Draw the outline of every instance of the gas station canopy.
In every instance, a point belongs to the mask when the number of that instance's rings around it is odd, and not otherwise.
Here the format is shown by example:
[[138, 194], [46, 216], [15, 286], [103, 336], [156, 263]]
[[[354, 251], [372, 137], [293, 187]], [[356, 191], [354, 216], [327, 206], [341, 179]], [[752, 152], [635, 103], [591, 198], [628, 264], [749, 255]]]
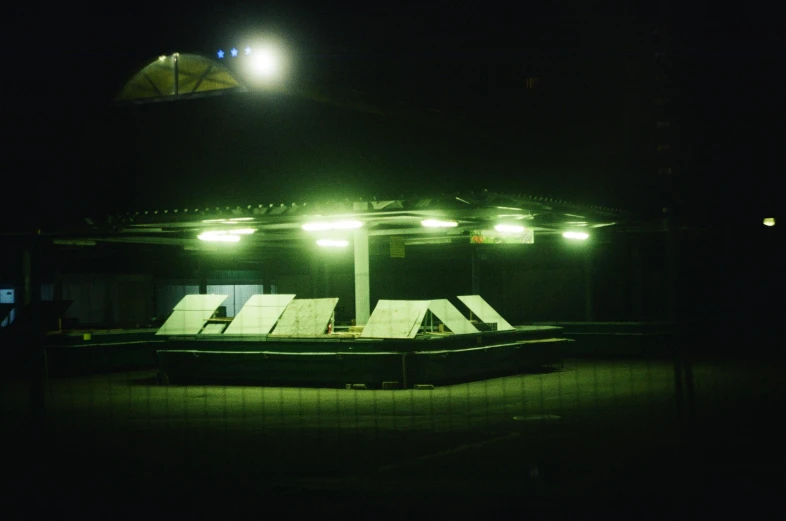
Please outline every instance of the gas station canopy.
[[[241, 238], [244, 243], [283, 247], [304, 236], [303, 224], [340, 221], [353, 221], [366, 230], [369, 236], [403, 236], [411, 244], [433, 241], [436, 235], [444, 244], [454, 241], [469, 242], [470, 238], [495, 240], [495, 228], [500, 225], [525, 229], [530, 233], [523, 242], [533, 242], [534, 237], [562, 236], [566, 231], [591, 234], [594, 229], [623, 223], [631, 216], [623, 210], [596, 206], [581, 206], [547, 198], [482, 191], [474, 193], [443, 195], [429, 198], [417, 197], [380, 200], [352, 200], [283, 204], [263, 204], [229, 207], [177, 208], [141, 211], [110, 215], [104, 224], [95, 224], [81, 234], [79, 240], [176, 245], [197, 248], [206, 244], [197, 237], [205, 233], [249, 232]], [[325, 230], [326, 235], [340, 235], [351, 230]], [[430, 221], [450, 223], [445, 227], [428, 227]]]

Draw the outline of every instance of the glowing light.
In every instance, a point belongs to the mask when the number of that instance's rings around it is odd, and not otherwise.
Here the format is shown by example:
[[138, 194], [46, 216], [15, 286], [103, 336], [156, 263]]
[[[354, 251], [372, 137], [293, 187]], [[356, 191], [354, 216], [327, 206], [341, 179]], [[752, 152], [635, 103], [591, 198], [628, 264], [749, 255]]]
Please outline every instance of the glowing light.
[[228, 242], [236, 242], [240, 241], [242, 235], [249, 235], [255, 233], [256, 230], [252, 228], [242, 228], [240, 229], [224, 230], [206, 231], [199, 235], [198, 236], [199, 239], [205, 241]]
[[219, 219], [209, 219], [200, 221], [203, 223], [217, 223], [232, 224], [237, 222], [248, 221], [252, 221], [255, 219], [252, 217], [241, 217], [243, 218]]
[[302, 229], [306, 231], [321, 231], [335, 229], [356, 229], [362, 227], [363, 223], [359, 221], [338, 221], [334, 222], [321, 222], [307, 223], [302, 226]]
[[232, 57], [237, 57], [238, 55], [238, 50], [236, 48], [232, 48], [230, 52]]
[[250, 55], [252, 50], [250, 46], [247, 46], [245, 49], [245, 53], [247, 56]]
[[425, 227], [443, 228], [450, 227], [454, 227], [458, 226], [458, 223], [454, 221], [444, 221], [433, 219], [422, 220], [421, 224]]
[[217, 55], [219, 59], [223, 59], [225, 54], [223, 50], [219, 50], [217, 53]]
[[321, 239], [316, 241], [317, 244], [322, 247], [345, 247], [350, 243], [346, 240]]
[[495, 225], [495, 230], [502, 233], [521, 233], [524, 231], [524, 227], [519, 225], [501, 224]]
[[166, 58], [166, 56], [162, 55], [158, 57], [159, 61], [163, 62]]
[[263, 50], [263, 51], [255, 53], [252, 59], [251, 67], [255, 75], [269, 77], [275, 75], [278, 70], [278, 61], [274, 53], [269, 50]]
[[567, 239], [578, 240], [586, 240], [589, 236], [589, 234], [582, 232], [575, 232], [569, 231], [563, 233], [563, 237]]
[[771, 217], [767, 218], [764, 218], [763, 220], [763, 224], [766, 226], [770, 227], [775, 226], [775, 218]]
[[203, 241], [216, 242], [237, 242], [241, 239], [240, 235], [225, 234], [214, 232], [206, 232], [198, 235], [198, 239]]

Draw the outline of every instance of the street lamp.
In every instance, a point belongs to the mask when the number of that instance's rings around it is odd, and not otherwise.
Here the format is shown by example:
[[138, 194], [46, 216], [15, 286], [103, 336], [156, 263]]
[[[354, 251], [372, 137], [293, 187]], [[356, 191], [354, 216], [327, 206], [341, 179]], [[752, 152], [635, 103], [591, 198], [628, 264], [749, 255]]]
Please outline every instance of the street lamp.
[[275, 52], [271, 49], [261, 49], [252, 53], [251, 48], [247, 47], [247, 54], [251, 56], [251, 61], [250, 65], [252, 74], [256, 77], [269, 78], [276, 76], [279, 69], [279, 61]]

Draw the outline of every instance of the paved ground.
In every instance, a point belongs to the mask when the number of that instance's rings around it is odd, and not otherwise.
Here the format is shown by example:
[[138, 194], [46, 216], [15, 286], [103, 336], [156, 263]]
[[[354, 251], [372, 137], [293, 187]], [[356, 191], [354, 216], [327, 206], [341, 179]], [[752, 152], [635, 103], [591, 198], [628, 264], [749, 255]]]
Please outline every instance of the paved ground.
[[541, 508], [553, 513], [581, 504], [584, 511], [611, 505], [650, 512], [672, 508], [670, 501], [693, 497], [768, 498], [785, 493], [783, 430], [776, 418], [785, 403], [779, 383], [781, 368], [773, 364], [735, 365], [708, 363], [695, 365], [696, 413], [688, 431], [680, 428], [673, 367], [667, 362], [623, 361], [569, 361], [562, 371], [514, 376], [426, 390], [403, 391], [155, 385], [153, 371], [53, 380], [48, 389], [46, 429], [37, 433], [25, 429], [27, 394], [25, 386], [6, 382], [3, 395], [6, 432], [17, 440], [11, 447], [9, 474], [17, 477], [12, 494], [23, 505], [56, 510], [71, 505], [96, 511], [121, 502], [131, 509], [162, 505], [207, 513], [256, 503], [284, 505], [293, 516], [305, 508], [319, 512], [323, 504], [366, 510], [384, 505], [384, 512], [408, 516], [427, 507], [438, 513], [448, 505], [459, 512]]

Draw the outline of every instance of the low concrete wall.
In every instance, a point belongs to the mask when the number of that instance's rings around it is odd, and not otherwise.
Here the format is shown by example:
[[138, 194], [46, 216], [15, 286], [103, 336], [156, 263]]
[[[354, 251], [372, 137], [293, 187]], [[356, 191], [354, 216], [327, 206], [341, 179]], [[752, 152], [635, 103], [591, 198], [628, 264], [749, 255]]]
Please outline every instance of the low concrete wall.
[[158, 351], [159, 376], [163, 383], [182, 384], [311, 385], [334, 387], [342, 387], [348, 384], [362, 384], [372, 388], [381, 388], [384, 382], [398, 382], [398, 386], [405, 388], [420, 384], [441, 384], [479, 379], [493, 375], [513, 374], [532, 368], [560, 364], [562, 359], [562, 347], [571, 341], [565, 339], [549, 339], [452, 350], [431, 351], [327, 352], [233, 351], [177, 350], [164, 349]]
[[126, 370], [151, 369], [156, 367], [156, 351], [164, 342], [155, 337], [155, 330], [128, 330], [126, 331], [88, 331], [72, 332], [47, 336], [45, 345], [49, 375], [54, 377], [87, 375]]

